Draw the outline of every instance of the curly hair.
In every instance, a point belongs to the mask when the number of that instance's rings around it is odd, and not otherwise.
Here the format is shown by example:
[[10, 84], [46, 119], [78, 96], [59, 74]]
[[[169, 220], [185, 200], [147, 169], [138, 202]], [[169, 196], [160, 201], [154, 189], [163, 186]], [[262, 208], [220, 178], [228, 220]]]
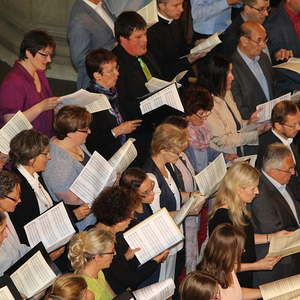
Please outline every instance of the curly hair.
[[95, 255], [102, 253], [100, 252], [105, 252], [107, 248], [114, 245], [115, 241], [115, 237], [113, 233], [95, 228], [93, 228], [88, 231], [84, 231], [74, 235], [71, 240], [69, 246], [68, 257], [71, 263], [71, 265], [75, 271], [75, 273], [79, 273], [85, 267], [87, 263], [91, 261]]
[[96, 217], [98, 221], [108, 226], [113, 226], [129, 218], [139, 203], [139, 199], [136, 193], [129, 189], [118, 186], [113, 187], [108, 187], [103, 190], [95, 200], [92, 205], [91, 210]]

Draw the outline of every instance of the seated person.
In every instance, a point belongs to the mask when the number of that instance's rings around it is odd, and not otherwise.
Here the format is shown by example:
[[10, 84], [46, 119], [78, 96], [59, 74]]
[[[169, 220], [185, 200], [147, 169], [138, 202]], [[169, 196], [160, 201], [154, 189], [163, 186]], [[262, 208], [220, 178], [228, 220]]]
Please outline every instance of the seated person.
[[47, 169], [45, 169], [42, 175], [45, 182], [53, 199], [57, 202], [61, 200], [70, 205], [74, 206], [74, 213], [78, 221], [76, 225], [79, 230], [84, 230], [87, 226], [95, 224], [96, 218], [92, 215], [88, 206], [83, 200], [77, 197], [74, 193], [69, 190], [70, 187], [90, 158], [90, 154], [85, 147], [85, 142], [87, 137], [90, 132], [89, 126], [91, 121], [91, 114], [85, 108], [77, 106], [64, 106], [57, 114], [55, 119], [54, 128], [57, 135], [51, 141], [49, 148], [49, 156], [51, 156]]
[[126, 135], [134, 131], [140, 124], [141, 120], [125, 121], [120, 111], [120, 107], [117, 90], [115, 86], [119, 75], [119, 69], [116, 56], [114, 54], [107, 50], [99, 48], [92, 51], [86, 56], [86, 65], [87, 73], [91, 79], [87, 90], [90, 92], [102, 94], [107, 97], [111, 105], [111, 109], [92, 113], [92, 120], [90, 125], [91, 133], [87, 136], [86, 146], [92, 154], [95, 150], [106, 159], [109, 160], [113, 155], [122, 145], [126, 140]]

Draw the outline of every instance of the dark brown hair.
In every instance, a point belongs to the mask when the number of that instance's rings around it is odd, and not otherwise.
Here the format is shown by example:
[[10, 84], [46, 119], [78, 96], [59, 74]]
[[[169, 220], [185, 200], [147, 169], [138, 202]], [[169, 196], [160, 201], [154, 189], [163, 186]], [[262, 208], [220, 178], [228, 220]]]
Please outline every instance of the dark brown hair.
[[14, 188], [17, 184], [20, 184], [20, 180], [19, 176], [12, 172], [5, 170], [1, 170], [0, 173], [0, 199], [5, 198], [8, 194], [12, 192]]
[[284, 100], [282, 101], [281, 101], [274, 106], [272, 111], [271, 118], [273, 128], [276, 122], [280, 124], [281, 124], [285, 123], [287, 115], [294, 115], [298, 113], [299, 109], [297, 105], [293, 102], [288, 100]]

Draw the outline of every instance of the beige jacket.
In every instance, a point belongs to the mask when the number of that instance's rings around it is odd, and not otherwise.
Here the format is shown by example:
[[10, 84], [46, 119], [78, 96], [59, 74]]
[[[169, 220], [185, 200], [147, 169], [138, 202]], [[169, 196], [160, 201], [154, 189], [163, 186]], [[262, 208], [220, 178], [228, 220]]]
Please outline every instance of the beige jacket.
[[230, 107], [236, 118], [240, 123], [242, 128], [246, 126], [247, 122], [246, 120], [242, 120], [240, 113], [233, 98], [231, 91], [228, 91], [225, 96], [226, 104], [220, 97], [214, 96], [214, 106], [212, 111], [207, 120], [207, 123], [209, 128], [211, 140], [210, 141], [210, 146], [215, 149], [227, 153], [237, 153], [236, 147], [245, 145], [250, 144], [258, 144], [258, 135], [256, 129], [249, 132], [243, 132], [237, 131], [237, 127], [234, 119], [227, 105]]

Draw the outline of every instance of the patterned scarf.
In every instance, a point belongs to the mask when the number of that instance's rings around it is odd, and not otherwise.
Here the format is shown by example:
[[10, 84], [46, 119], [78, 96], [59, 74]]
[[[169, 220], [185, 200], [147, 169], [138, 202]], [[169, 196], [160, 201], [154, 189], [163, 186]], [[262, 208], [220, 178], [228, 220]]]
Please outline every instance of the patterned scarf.
[[190, 145], [194, 148], [198, 150], [202, 151], [208, 148], [209, 146], [210, 139], [209, 130], [207, 125], [205, 121], [202, 126], [195, 126], [190, 123], [192, 122], [189, 122], [188, 127], [189, 136], [190, 140]]

